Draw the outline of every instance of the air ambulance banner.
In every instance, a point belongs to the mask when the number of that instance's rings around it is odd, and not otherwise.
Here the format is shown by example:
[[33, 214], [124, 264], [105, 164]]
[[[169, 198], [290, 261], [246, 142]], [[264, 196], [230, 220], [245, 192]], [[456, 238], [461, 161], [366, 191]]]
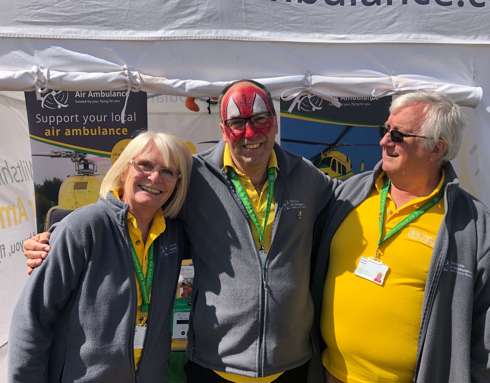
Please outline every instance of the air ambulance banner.
[[379, 142], [381, 137], [381, 129], [388, 115], [388, 110], [391, 103], [391, 97], [376, 98], [371, 97], [340, 98], [329, 101], [320, 98], [314, 95], [309, 94], [299, 96], [292, 100], [281, 101], [281, 141], [283, 146], [292, 152], [310, 159], [321, 171], [330, 176], [341, 179], [346, 179], [355, 174], [373, 168], [380, 158]]
[[[194, 39], [270, 41], [335, 42], [413, 42], [490, 44], [490, 29], [487, 24], [490, 17], [490, 0], [252, 0], [232, 1], [228, 0], [200, 1], [176, 1], [146, 0], [140, 8], [125, 0], [116, 0], [93, 4], [94, 8], [89, 12], [75, 0], [60, 1], [54, 8], [51, 0], [38, 0], [36, 8], [32, 6], [32, 0], [16, 0], [14, 8], [8, 0], [0, 0], [0, 36], [11, 36], [54, 38], [78, 38], [108, 40], [163, 40]], [[131, 23], [120, 23], [127, 18], [131, 14]]]
[[130, 138], [136, 130], [147, 130], [147, 98], [145, 92], [130, 93], [125, 107], [127, 91], [78, 91], [70, 92], [51, 90], [47, 90], [39, 96], [34, 92], [26, 92], [25, 96], [30, 134], [32, 139], [70, 149], [79, 150], [105, 156], [110, 156], [113, 145], [120, 140]]
[[48, 223], [48, 212], [53, 217], [64, 210], [72, 210], [97, 200], [101, 181], [105, 173], [127, 144], [139, 131], [147, 130], [147, 97], [145, 92], [130, 93], [127, 98], [127, 91], [76, 91], [70, 92], [51, 90], [46, 90], [39, 95], [34, 92], [26, 92], [25, 96], [33, 162], [33, 174], [36, 199], [37, 229], [42, 231]]

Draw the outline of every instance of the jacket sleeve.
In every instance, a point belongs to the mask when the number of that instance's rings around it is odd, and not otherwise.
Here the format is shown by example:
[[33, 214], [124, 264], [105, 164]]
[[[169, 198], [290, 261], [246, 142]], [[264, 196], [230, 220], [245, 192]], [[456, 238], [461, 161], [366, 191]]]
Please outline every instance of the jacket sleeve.
[[83, 240], [79, 233], [75, 234], [65, 225], [61, 224], [53, 233], [51, 240], [51, 250], [50, 255], [42, 265], [28, 279], [15, 308], [11, 324], [8, 347], [9, 356], [8, 369], [8, 379], [10, 383], [31, 382], [48, 383], [49, 377], [49, 366], [50, 355], [56, 330], [61, 326], [60, 319], [71, 297], [76, 290], [81, 276], [86, 266], [87, 253], [91, 251], [86, 246], [82, 246]]
[[[475, 284], [475, 288], [472, 337], [471, 368], [472, 382], [477, 383], [486, 383], [490, 382], [490, 247], [487, 247], [482, 258], [479, 259], [477, 266], [477, 279]], [[489, 237], [487, 232], [486, 237]]]

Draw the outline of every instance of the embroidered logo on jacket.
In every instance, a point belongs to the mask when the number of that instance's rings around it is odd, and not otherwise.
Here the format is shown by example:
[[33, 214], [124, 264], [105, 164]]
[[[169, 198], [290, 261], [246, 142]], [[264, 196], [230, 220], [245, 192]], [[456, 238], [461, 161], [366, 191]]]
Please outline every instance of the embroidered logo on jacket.
[[291, 210], [304, 209], [306, 208], [306, 204], [304, 202], [297, 200], [286, 200], [283, 205], [285, 210]]
[[177, 254], [177, 243], [172, 243], [161, 247], [161, 255], [164, 256], [171, 256]]
[[283, 205], [283, 208], [287, 211], [292, 210], [296, 210], [296, 218], [300, 221], [303, 217], [303, 209], [305, 209], [307, 205], [303, 202], [298, 200], [286, 200]]
[[467, 277], [471, 279], [473, 278], [473, 272], [467, 268], [464, 264], [460, 264], [455, 262], [450, 261], [446, 261], [446, 262], [443, 269], [444, 271], [449, 272], [455, 273], [462, 276]]

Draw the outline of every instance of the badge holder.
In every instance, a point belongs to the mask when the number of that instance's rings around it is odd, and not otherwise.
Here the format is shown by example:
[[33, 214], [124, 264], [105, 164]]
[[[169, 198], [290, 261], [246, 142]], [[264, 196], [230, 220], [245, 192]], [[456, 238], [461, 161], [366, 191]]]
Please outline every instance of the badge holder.
[[143, 349], [144, 342], [146, 333], [147, 327], [146, 325], [136, 325], [135, 328], [134, 338], [133, 347], [135, 349]]
[[389, 270], [389, 267], [377, 258], [369, 257], [361, 257], [354, 274], [360, 277], [368, 280], [380, 286], [383, 286], [386, 276]]

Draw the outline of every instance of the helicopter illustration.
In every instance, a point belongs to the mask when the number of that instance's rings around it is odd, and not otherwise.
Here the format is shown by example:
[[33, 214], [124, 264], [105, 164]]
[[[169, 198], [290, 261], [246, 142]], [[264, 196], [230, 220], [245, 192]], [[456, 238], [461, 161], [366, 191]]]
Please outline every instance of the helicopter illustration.
[[97, 172], [97, 164], [91, 159], [87, 158], [87, 153], [71, 151], [58, 151], [54, 150], [47, 154], [33, 154], [33, 156], [41, 157], [60, 158], [66, 158], [73, 162], [75, 169], [75, 175], [68, 176], [62, 183], [59, 190], [57, 207], [62, 209], [71, 210], [95, 202], [98, 198], [102, 177]]
[[[320, 145], [324, 147], [319, 153], [309, 158], [315, 166], [323, 172], [331, 177], [344, 180], [350, 177], [356, 173], [353, 168], [351, 159], [343, 152], [339, 150], [342, 147], [358, 147], [362, 146], [373, 147], [377, 147], [377, 144], [365, 143], [341, 143], [341, 141], [354, 126], [350, 125], [345, 125], [340, 133], [333, 142], [325, 142], [306, 140], [302, 140], [282, 137], [281, 141], [284, 142], [297, 143], [311, 145]], [[364, 161], [361, 161], [358, 172], [361, 172], [365, 170], [365, 165]]]
[[326, 174], [334, 178], [342, 179], [343, 180], [348, 178], [354, 174], [352, 167], [352, 163], [348, 156], [340, 151], [330, 149], [332, 150], [323, 151], [318, 155], [319, 157], [314, 163], [316, 167]]

